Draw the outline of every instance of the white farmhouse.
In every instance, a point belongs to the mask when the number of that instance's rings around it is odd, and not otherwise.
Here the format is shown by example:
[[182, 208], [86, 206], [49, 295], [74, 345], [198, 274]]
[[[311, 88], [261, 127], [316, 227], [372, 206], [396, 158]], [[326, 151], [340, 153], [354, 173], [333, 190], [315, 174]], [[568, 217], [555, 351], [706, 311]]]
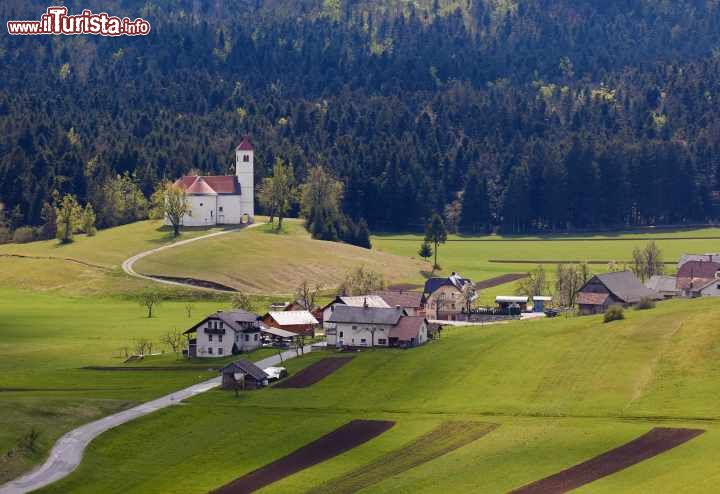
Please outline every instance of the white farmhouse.
[[[187, 354], [190, 357], [201, 357], [216, 358], [255, 350], [261, 345], [259, 316], [243, 310], [234, 310], [230, 311], [220, 311], [207, 317], [183, 333], [189, 336]], [[196, 334], [195, 338], [190, 338], [192, 334]]]
[[424, 316], [408, 316], [403, 308], [357, 307], [345, 305], [336, 305], [328, 321], [333, 329], [326, 329], [327, 344], [331, 346], [370, 347], [411, 347], [424, 344], [429, 338], [427, 321]]
[[182, 219], [182, 226], [206, 226], [227, 224], [231, 225], [250, 222], [254, 216], [254, 151], [250, 139], [246, 136], [235, 150], [236, 158], [235, 175], [213, 176], [190, 175], [181, 177], [174, 183], [186, 190], [190, 210]]

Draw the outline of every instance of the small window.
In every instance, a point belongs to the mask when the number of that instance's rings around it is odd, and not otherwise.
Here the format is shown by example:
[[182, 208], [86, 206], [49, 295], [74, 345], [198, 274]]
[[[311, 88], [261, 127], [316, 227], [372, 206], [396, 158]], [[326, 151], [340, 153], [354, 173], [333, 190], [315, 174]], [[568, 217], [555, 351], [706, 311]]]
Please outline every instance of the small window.
[[343, 331], [340, 331], [339, 333], [339, 337], [342, 338], [344, 337], [344, 335]]
[[202, 203], [200, 203], [199, 206], [202, 207], [205, 205]]
[[245, 336], [245, 341], [248, 342], [249, 340], [249, 336], [247, 333]]
[[213, 348], [211, 347], [208, 348], [208, 353], [211, 354], [213, 354]]
[[385, 345], [386, 343], [386, 339], [378, 339], [378, 344], [381, 345]]
[[224, 323], [221, 321], [219, 324], [220, 329], [223, 329], [224, 327]]
[[362, 338], [361, 341], [361, 343], [365, 344], [366, 343], [366, 339], [364, 338]]
[[249, 154], [245, 154], [244, 156], [243, 154], [243, 162], [249, 162], [250, 158], [249, 160]]
[[218, 339], [219, 343], [222, 343], [223, 337], [222, 335], [218, 335]]
[[356, 330], [357, 328], [356, 324], [355, 326], [354, 324], [352, 327], [353, 330]]
[[254, 336], [254, 341], [258, 341], [259, 337], [258, 333], [257, 335], [256, 333]]
[[223, 355], [223, 348], [219, 347], [217, 353], [219, 355]]
[[219, 212], [223, 212], [223, 208], [221, 205], [219, 208]]
[[213, 340], [213, 335], [211, 334], [208, 335], [208, 339], [211, 343]]

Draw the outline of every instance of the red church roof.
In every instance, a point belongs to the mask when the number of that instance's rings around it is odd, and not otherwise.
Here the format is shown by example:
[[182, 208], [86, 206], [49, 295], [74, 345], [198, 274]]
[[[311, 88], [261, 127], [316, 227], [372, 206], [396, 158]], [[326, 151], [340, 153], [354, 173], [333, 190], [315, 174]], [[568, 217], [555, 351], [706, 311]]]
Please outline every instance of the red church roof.
[[237, 146], [236, 150], [248, 151], [252, 151], [253, 150], [253, 146], [249, 137], [250, 136], [244, 136], [242, 142]]
[[190, 194], [241, 194], [240, 185], [234, 175], [226, 176], [183, 176], [174, 183], [182, 187]]

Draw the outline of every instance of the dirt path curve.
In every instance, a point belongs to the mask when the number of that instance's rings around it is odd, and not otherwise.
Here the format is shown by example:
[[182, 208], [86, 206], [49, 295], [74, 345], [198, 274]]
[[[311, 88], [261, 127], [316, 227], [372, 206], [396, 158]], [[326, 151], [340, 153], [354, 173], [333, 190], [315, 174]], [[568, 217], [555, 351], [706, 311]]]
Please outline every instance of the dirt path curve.
[[[71, 473], [79, 466], [85, 449], [89, 443], [103, 432], [166, 407], [179, 404], [181, 401], [210, 390], [220, 385], [221, 377], [216, 377], [126, 410], [83, 425], [63, 435], [54, 445], [47, 460], [41, 465], [29, 473], [7, 483], [0, 487], [0, 494], [23, 494], [43, 487], [63, 478]], [[275, 366], [286, 360], [296, 358], [296, 350], [284, 351], [282, 356], [274, 355], [255, 363], [261, 368]], [[312, 351], [312, 346], [308, 345], [303, 349], [307, 353]]]
[[217, 292], [225, 292], [225, 291], [213, 288], [194, 285], [194, 284], [170, 280], [143, 274], [136, 272], [133, 267], [138, 260], [161, 251], [189, 244], [190, 243], [240, 231], [245, 229], [257, 227], [265, 223], [254, 223], [247, 226], [225, 230], [165, 245], [136, 254], [126, 260], [122, 264], [122, 268], [125, 273], [134, 277], [168, 285], [187, 287], [203, 290]]

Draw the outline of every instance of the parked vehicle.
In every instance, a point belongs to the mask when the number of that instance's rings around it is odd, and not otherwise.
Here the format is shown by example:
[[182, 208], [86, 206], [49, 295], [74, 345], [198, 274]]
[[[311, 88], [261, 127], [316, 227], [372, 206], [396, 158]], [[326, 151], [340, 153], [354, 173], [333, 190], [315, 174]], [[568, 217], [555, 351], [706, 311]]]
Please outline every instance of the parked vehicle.
[[282, 367], [269, 367], [264, 369], [264, 372], [269, 375], [268, 381], [271, 382], [284, 378], [288, 376], [288, 372], [286, 368]]

